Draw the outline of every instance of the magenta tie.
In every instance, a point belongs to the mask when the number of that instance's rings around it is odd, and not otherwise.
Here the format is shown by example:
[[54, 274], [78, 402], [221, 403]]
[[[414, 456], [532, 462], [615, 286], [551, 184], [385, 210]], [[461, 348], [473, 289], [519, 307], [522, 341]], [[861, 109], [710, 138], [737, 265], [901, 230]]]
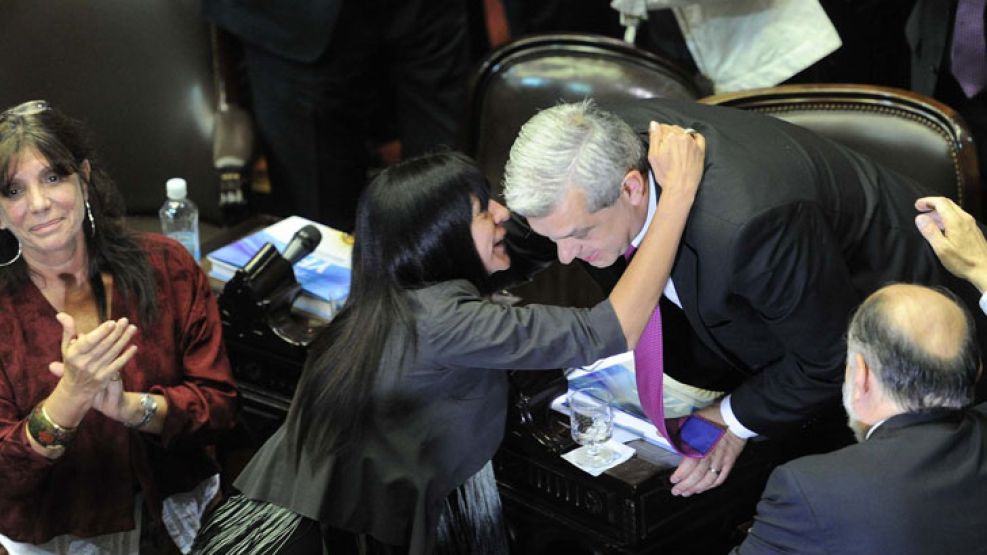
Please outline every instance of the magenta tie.
[[987, 0], [958, 0], [955, 17], [951, 51], [951, 70], [967, 98], [972, 98], [987, 86], [987, 42], [985, 38], [984, 16]]
[[[646, 415], [656, 427], [659, 434], [666, 438], [678, 453], [691, 458], [702, 458], [713, 448], [725, 432], [721, 427], [699, 416], [693, 415], [669, 419], [664, 418], [663, 395], [663, 349], [660, 305], [656, 307], [638, 342], [634, 352], [636, 381], [640, 403]], [[625, 258], [630, 258], [636, 249], [632, 245], [625, 254]]]

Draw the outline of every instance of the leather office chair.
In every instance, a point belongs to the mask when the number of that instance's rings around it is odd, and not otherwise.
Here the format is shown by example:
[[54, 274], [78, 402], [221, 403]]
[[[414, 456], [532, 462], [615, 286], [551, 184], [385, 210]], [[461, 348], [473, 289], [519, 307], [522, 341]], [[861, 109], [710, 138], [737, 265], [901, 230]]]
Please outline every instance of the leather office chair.
[[933, 99], [905, 90], [869, 85], [815, 84], [811, 85], [790, 85], [715, 95], [701, 99], [703, 103], [735, 107], [768, 114], [810, 129], [870, 156], [887, 167], [909, 176], [939, 194], [953, 199], [979, 219], [984, 215], [977, 158], [970, 132], [958, 114], [947, 106]]
[[0, 3], [0, 19], [5, 23], [0, 38], [0, 71], [5, 85], [0, 89], [0, 106], [8, 107], [29, 99], [42, 99], [86, 123], [104, 166], [119, 186], [130, 215], [147, 216], [145, 223], [129, 219], [138, 228], [157, 229], [157, 210], [165, 199], [165, 180], [176, 175], [188, 179], [190, 196], [199, 207], [203, 226], [203, 243], [209, 238], [208, 223], [221, 224], [225, 208], [237, 205], [244, 168], [252, 150], [251, 121], [244, 111], [226, 102], [225, 90], [219, 77], [220, 61], [215, 57], [218, 41], [199, 13], [198, 0], [92, 0], [84, 2], [63, 2], [56, 0], [6, 0]]
[[587, 34], [540, 34], [519, 39], [500, 47], [485, 58], [473, 78], [469, 90], [470, 103], [467, 134], [467, 152], [477, 160], [494, 189], [498, 190], [510, 148], [521, 126], [538, 111], [561, 103], [593, 98], [605, 108], [608, 104], [638, 98], [656, 98], [696, 99], [712, 91], [685, 70], [658, 56], [617, 39]]

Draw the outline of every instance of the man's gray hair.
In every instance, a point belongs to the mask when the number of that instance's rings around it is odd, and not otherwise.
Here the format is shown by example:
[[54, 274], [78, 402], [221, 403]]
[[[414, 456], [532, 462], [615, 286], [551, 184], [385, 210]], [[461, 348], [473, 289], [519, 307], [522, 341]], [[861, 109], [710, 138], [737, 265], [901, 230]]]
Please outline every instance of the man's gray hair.
[[857, 309], [850, 323], [847, 341], [848, 353], [859, 353], [874, 372], [885, 391], [906, 412], [917, 412], [937, 407], [961, 408], [973, 403], [974, 388], [979, 370], [979, 350], [977, 345], [973, 318], [954, 294], [943, 288], [934, 289], [948, 298], [963, 314], [965, 325], [963, 336], [956, 338], [957, 350], [950, 356], [940, 356], [928, 351], [921, 338], [907, 331], [889, 314], [895, 301], [891, 296], [878, 294], [869, 298]]
[[522, 127], [511, 149], [505, 172], [504, 183], [505, 199], [510, 209], [526, 217], [544, 217], [553, 212], [562, 201], [570, 186], [579, 186], [585, 194], [588, 212], [593, 212], [613, 204], [619, 196], [621, 183], [626, 173], [632, 169], [647, 170], [644, 144], [632, 128], [618, 117], [601, 109], [590, 99], [583, 102], [559, 105], [539, 112]]

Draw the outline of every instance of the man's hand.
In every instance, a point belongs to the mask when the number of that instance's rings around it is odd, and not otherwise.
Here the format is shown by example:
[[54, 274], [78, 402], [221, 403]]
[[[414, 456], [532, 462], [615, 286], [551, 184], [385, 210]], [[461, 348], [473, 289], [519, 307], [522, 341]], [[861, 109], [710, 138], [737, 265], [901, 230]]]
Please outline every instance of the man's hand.
[[[714, 448], [706, 457], [700, 459], [684, 458], [671, 477], [671, 481], [674, 485], [671, 491], [673, 495], [686, 497], [709, 490], [722, 484], [730, 473], [737, 459], [744, 448], [747, 440], [739, 437], [727, 430]], [[720, 415], [719, 403], [716, 403], [698, 411], [695, 414], [719, 425], [726, 427]]]
[[915, 208], [923, 213], [916, 216], [915, 222], [923, 236], [927, 240], [946, 269], [958, 277], [968, 280], [982, 292], [987, 291], [987, 242], [973, 217], [961, 209], [949, 199], [944, 197], [925, 197], [916, 201]]

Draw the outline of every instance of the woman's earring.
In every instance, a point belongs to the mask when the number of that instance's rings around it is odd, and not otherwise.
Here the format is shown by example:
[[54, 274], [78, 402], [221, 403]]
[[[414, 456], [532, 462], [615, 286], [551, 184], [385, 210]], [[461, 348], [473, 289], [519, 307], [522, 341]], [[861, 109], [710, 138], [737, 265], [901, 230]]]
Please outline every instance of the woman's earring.
[[87, 215], [89, 220], [91, 232], [92, 236], [95, 236], [96, 232], [96, 226], [88, 199], [85, 199], [84, 203], [85, 205]]
[[21, 257], [22, 251], [22, 246], [19, 240], [17, 240], [18, 247], [16, 255], [8, 261], [0, 263], [0, 267], [5, 267], [10, 265], [14, 263]]

